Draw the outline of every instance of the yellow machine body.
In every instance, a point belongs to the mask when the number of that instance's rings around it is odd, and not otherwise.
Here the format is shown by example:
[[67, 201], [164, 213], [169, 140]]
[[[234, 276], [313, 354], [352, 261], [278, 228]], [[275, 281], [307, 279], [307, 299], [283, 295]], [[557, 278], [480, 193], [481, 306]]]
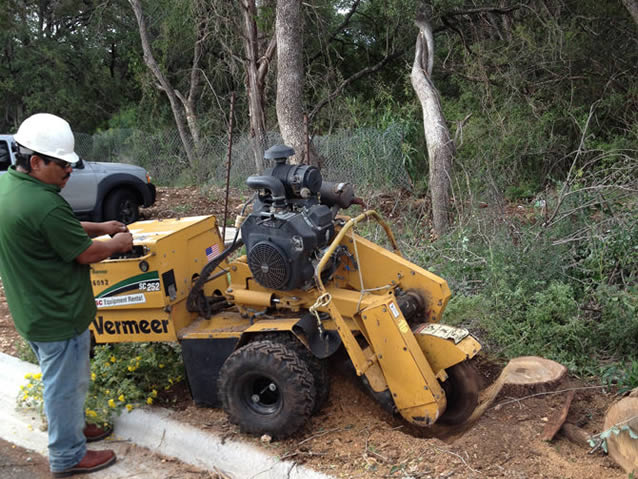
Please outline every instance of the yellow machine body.
[[[105, 260], [91, 266], [91, 279], [98, 313], [90, 326], [97, 343], [162, 341], [177, 341], [179, 331], [194, 321], [198, 316], [186, 310], [186, 300], [193, 282], [209, 259], [224, 250], [214, 215], [185, 218], [136, 222], [129, 227], [134, 239], [135, 249], [131, 254]], [[226, 275], [207, 283], [206, 291], [225, 290], [227, 286]]]
[[[432, 424], [445, 412], [447, 405], [443, 384], [448, 378], [446, 369], [476, 356], [481, 346], [466, 330], [437, 324], [451, 295], [446, 281], [400, 256], [393, 235], [376, 213], [369, 211], [353, 219], [345, 218], [332, 244], [316, 267], [316, 287], [305, 290], [279, 291], [266, 289], [254, 280], [245, 255], [219, 265], [203, 292], [208, 295], [218, 292], [224, 296], [230, 306], [206, 319], [186, 310], [186, 301], [194, 281], [213, 252], [222, 252], [223, 245], [213, 216], [139, 222], [130, 226], [136, 246], [142, 246], [139, 256], [106, 260], [92, 267], [92, 278], [98, 313], [91, 326], [97, 342], [180, 341], [192, 395], [198, 404], [218, 405], [216, 378], [225, 359], [255, 335], [291, 333], [320, 358], [308, 330], [315, 328], [333, 335], [344, 347], [358, 375], [364, 377], [372, 392], [382, 396], [408, 421], [420, 425]], [[370, 218], [377, 219], [386, 231], [395, 251], [389, 251], [354, 233], [354, 225]], [[337, 247], [348, 253], [324, 286], [321, 274], [327, 260]], [[419, 314], [408, 320], [400, 307], [406, 292], [419, 300]]]

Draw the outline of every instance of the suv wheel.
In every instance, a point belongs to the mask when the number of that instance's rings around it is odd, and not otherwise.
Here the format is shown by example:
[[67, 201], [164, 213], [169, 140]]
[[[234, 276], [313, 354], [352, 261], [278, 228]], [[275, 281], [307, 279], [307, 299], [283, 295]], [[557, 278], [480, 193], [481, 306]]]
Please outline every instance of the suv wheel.
[[113, 191], [109, 194], [105, 201], [104, 210], [104, 221], [115, 220], [128, 224], [135, 222], [139, 217], [139, 202], [135, 194], [129, 190], [120, 188]]

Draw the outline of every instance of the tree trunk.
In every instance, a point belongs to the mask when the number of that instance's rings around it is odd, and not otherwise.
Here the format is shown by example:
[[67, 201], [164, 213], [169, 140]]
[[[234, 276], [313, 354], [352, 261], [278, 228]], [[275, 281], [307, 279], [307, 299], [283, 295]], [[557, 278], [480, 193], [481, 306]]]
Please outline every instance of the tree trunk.
[[622, 0], [622, 2], [626, 9], [628, 10], [637, 26], [638, 24], [638, 1], [636, 0]]
[[139, 0], [128, 0], [135, 14], [138, 25], [143, 52], [144, 62], [157, 80], [161, 88], [166, 94], [168, 98], [180, 138], [185, 150], [188, 162], [191, 168], [196, 168], [195, 156], [193, 150], [193, 138], [189, 135], [185, 118], [178, 99], [178, 92], [172, 87], [167, 78], [161, 70], [152, 53], [142, 9], [141, 4]]
[[274, 38], [268, 48], [261, 65], [259, 63], [259, 52], [258, 33], [256, 21], [257, 11], [255, 0], [244, 0], [241, 5], [244, 23], [244, 33], [243, 40], [246, 57], [244, 61], [247, 79], [248, 104], [251, 132], [253, 139], [253, 151], [256, 170], [260, 175], [264, 169], [263, 157], [266, 144], [266, 136], [265, 117], [263, 103], [263, 82], [270, 58], [275, 47]]
[[[303, 86], [304, 75], [302, 51], [303, 47], [303, 21], [301, 9], [301, 0], [278, 0], [276, 11], [277, 65], [277, 96], [276, 103], [277, 117], [283, 142], [295, 150], [295, 155], [291, 162], [296, 163], [303, 163], [306, 140], [304, 131]], [[308, 162], [312, 164], [317, 164], [316, 154], [311, 147]]]
[[437, 236], [444, 234], [449, 228], [449, 219], [448, 215], [451, 165], [455, 150], [441, 107], [438, 93], [430, 78], [433, 64], [433, 54], [434, 48], [432, 31], [430, 26], [424, 19], [420, 19], [415, 22], [419, 28], [419, 33], [417, 37], [415, 57], [411, 73], [411, 82], [422, 106], [424, 129], [429, 161], [429, 186], [432, 205], [432, 211], [434, 231]]
[[[199, 128], [195, 105], [195, 99], [199, 96], [201, 71], [199, 67], [199, 62], [201, 55], [201, 41], [196, 41], [194, 46], [193, 55], [193, 60], [190, 75], [190, 86], [188, 95], [185, 99], [178, 90], [175, 90], [175, 94], [182, 104], [187, 126], [188, 126], [193, 146], [193, 153], [196, 158], [201, 158], [202, 154], [202, 149], [201, 145]], [[198, 34], [198, 38], [204, 37], [205, 26], [205, 22], [200, 22]]]

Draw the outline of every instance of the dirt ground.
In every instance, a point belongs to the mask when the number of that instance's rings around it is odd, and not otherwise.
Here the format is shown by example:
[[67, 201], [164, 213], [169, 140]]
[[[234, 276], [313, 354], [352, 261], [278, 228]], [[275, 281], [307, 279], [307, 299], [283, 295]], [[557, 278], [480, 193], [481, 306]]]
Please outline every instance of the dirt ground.
[[[390, 416], [358, 386], [356, 377], [352, 377], [340, 361], [336, 360], [331, 364], [332, 388], [328, 402], [297, 435], [284, 441], [269, 442], [243, 435], [226, 418], [221, 410], [195, 407], [189, 397], [187, 387], [182, 384], [174, 393], [180, 399], [173, 406], [173, 418], [220, 433], [225, 439], [240, 440], [255, 444], [274, 455], [341, 478], [382, 478], [427, 479], [502, 477], [517, 479], [545, 478], [550, 479], [618, 479], [628, 477], [613, 461], [598, 450], [592, 453], [585, 447], [574, 444], [559, 432], [551, 442], [542, 440], [541, 435], [548, 421], [565, 402], [565, 393], [551, 393], [515, 398], [500, 394], [494, 403], [471, 428], [460, 432], [438, 427], [423, 429], [411, 426], [400, 418]], [[207, 214], [224, 215], [224, 194], [220, 191], [208, 191], [204, 197], [197, 188], [159, 188], [157, 204], [143, 211], [144, 219]], [[576, 392], [566, 420], [580, 427], [589, 434], [601, 433], [605, 411], [616, 399], [613, 394], [593, 383], [572, 378], [560, 388], [575, 388]], [[4, 291], [0, 287], [0, 351], [16, 355], [18, 340], [4, 298]], [[478, 365], [486, 385], [495, 380], [502, 366], [479, 357]], [[232, 218], [240, 206], [238, 200], [232, 200], [229, 209]]]

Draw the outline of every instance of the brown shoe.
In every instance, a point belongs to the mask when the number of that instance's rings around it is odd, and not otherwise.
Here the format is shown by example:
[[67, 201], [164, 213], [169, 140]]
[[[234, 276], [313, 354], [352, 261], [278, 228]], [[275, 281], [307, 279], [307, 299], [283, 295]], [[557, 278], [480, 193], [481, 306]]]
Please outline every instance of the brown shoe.
[[108, 426], [101, 428], [95, 424], [87, 423], [86, 424], [83, 431], [87, 442], [92, 442], [99, 441], [109, 436], [112, 432], [112, 427]]
[[86, 454], [79, 463], [72, 467], [63, 471], [57, 472], [53, 472], [53, 477], [58, 478], [66, 477], [77, 474], [82, 474], [91, 473], [105, 468], [113, 464], [116, 460], [116, 456], [113, 450], [87, 450]]

